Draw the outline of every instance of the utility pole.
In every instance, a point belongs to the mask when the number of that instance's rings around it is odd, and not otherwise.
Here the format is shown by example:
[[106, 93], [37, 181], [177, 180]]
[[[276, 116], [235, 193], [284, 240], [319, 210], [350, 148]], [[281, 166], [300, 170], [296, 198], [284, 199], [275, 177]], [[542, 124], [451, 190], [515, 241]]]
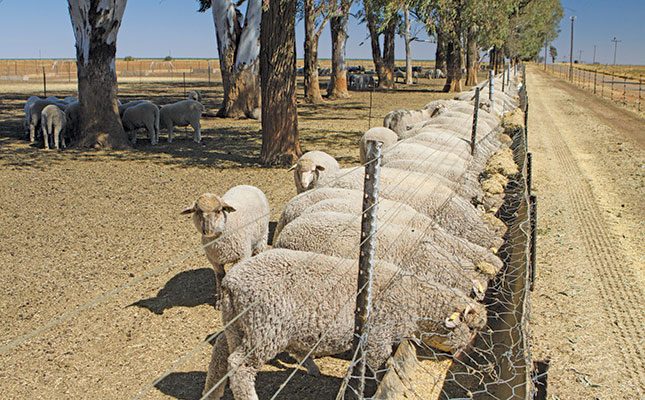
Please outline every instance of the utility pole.
[[613, 65], [616, 65], [616, 58], [617, 44], [622, 41], [621, 40], [617, 40], [615, 36], [611, 41], [614, 42], [615, 46], [614, 57]]
[[594, 50], [593, 55], [593, 60], [592, 64], [595, 64], [595, 60], [596, 52], [597, 45], [593, 45]]
[[571, 22], [571, 35], [570, 56], [570, 61], [569, 76], [569, 80], [571, 81], [573, 77], [573, 40], [574, 26], [574, 22], [576, 18], [575, 16], [571, 16], [570, 18]]
[[583, 50], [579, 50], [579, 55], [578, 62], [581, 63], [582, 63], [582, 56]]

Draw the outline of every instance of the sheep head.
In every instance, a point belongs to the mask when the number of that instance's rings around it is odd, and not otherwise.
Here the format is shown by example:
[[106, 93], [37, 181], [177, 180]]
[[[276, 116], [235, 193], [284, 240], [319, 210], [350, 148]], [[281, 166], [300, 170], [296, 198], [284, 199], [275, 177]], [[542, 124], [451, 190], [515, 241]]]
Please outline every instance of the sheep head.
[[192, 214], [193, 221], [198, 231], [205, 237], [218, 237], [223, 233], [226, 227], [227, 214], [236, 211], [235, 208], [229, 205], [216, 195], [208, 193], [200, 196], [191, 207], [186, 208], [181, 214]]
[[307, 159], [301, 159], [287, 171], [294, 170], [294, 178], [298, 193], [306, 191], [313, 188], [315, 184], [320, 178], [320, 173], [326, 169], [322, 166], [316, 164], [313, 160]]
[[484, 327], [486, 323], [486, 312], [485, 307], [478, 303], [474, 302], [468, 302], [460, 312], [456, 311], [449, 315], [442, 323], [436, 324], [426, 320], [420, 326], [422, 332], [421, 339], [426, 345], [446, 352], [457, 353], [468, 348], [472, 343], [478, 330]]

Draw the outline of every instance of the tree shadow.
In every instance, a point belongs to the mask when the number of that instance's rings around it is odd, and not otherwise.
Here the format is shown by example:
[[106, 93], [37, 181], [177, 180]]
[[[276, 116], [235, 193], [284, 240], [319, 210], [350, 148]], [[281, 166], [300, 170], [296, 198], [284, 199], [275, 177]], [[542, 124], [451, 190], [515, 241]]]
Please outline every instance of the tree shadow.
[[156, 314], [161, 315], [167, 309], [178, 306], [189, 307], [193, 307], [205, 304], [215, 307], [216, 299], [216, 281], [213, 269], [209, 268], [200, 268], [200, 269], [185, 271], [176, 275], [168, 281], [155, 297], [140, 300], [130, 305], [145, 308]]

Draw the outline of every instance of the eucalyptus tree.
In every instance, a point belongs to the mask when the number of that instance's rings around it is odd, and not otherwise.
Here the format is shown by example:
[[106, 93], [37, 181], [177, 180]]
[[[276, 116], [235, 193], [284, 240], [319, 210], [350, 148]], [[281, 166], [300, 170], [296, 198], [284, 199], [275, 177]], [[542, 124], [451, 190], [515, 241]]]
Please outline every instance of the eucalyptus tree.
[[347, 85], [347, 68], [345, 60], [346, 52], [346, 43], [348, 36], [349, 13], [353, 0], [337, 0], [337, 5], [330, 19], [330, 28], [332, 48], [332, 64], [330, 81], [328, 87], [327, 94], [328, 98], [333, 99], [345, 98], [349, 97]]
[[[393, 88], [394, 84], [394, 50], [395, 36], [399, 20], [398, 8], [391, 5], [399, 3], [386, 0], [363, 0], [363, 16], [369, 30], [372, 55], [376, 71], [379, 80], [378, 87]], [[383, 37], [383, 48], [381, 52], [380, 39], [381, 34]]]
[[303, 16], [305, 28], [304, 57], [304, 100], [310, 103], [318, 103], [322, 102], [322, 95], [320, 89], [318, 71], [318, 45], [321, 33], [324, 27], [331, 17], [335, 2], [327, 0], [303, 0]]
[[505, 43], [505, 49], [508, 57], [518, 60], [536, 60], [538, 57], [544, 43], [548, 43], [555, 39], [559, 33], [558, 26], [564, 14], [560, 0], [516, 0], [516, 9], [510, 20], [510, 32]]
[[117, 86], [115, 62], [117, 36], [128, 0], [68, 0], [69, 11], [74, 33], [77, 60], [78, 94], [80, 104], [79, 139], [78, 144], [82, 147], [93, 147], [111, 149], [128, 148], [129, 144], [118, 114], [117, 101]]
[[[259, 54], [260, 50], [260, 28], [262, 16], [262, 0], [243, 0], [239, 1], [227, 0], [198, 0], [200, 7], [198, 11], [203, 12], [211, 8], [215, 27], [220, 67], [224, 92], [224, 97], [222, 106], [218, 112], [218, 116], [226, 117], [255, 116], [253, 112], [260, 104]], [[241, 6], [246, 2], [247, 4], [246, 14], [242, 18]]]

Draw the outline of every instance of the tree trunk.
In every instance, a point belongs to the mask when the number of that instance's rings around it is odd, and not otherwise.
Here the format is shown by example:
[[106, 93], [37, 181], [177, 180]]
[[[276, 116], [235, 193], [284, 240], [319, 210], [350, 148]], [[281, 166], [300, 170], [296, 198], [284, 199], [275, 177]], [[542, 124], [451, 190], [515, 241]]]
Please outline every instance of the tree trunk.
[[261, 36], [261, 46], [263, 50], [260, 55], [260, 68], [263, 105], [262, 110], [262, 138], [261, 161], [262, 165], [292, 165], [302, 153], [300, 148], [297, 125], [296, 94], [296, 66], [295, 33], [296, 2], [279, 0], [269, 0], [268, 8], [262, 13]]
[[347, 86], [347, 70], [345, 60], [345, 48], [347, 37], [348, 22], [349, 18], [348, 11], [343, 10], [343, 15], [330, 18], [330, 26], [332, 42], [332, 68], [330, 82], [327, 92], [328, 98], [333, 99], [340, 99], [350, 97]]
[[413, 84], [413, 76], [410, 43], [411, 45], [410, 30], [410, 15], [408, 5], [404, 5], [404, 39], [405, 43], [406, 65], [406, 84], [408, 85]]
[[314, 0], [304, 0], [305, 37], [304, 48], [304, 100], [309, 103], [319, 103], [323, 102], [319, 84], [317, 47], [319, 36], [316, 32], [315, 25], [316, 15], [314, 9]]
[[78, 146], [111, 149], [123, 149], [129, 147], [129, 142], [122, 126], [117, 107], [117, 87], [115, 63], [117, 33], [121, 23], [127, 0], [68, 0], [70, 16], [75, 36], [77, 59], [78, 90], [80, 105], [79, 138]]
[[371, 47], [374, 65], [379, 79], [378, 86], [382, 88], [394, 88], [393, 70], [394, 68], [394, 34], [396, 25], [392, 23], [388, 23], [384, 32], [384, 43], [383, 56], [381, 53], [379, 38], [380, 33], [377, 24], [377, 19], [371, 10], [366, 9], [366, 16], [367, 24], [370, 36]]
[[444, 92], [458, 92], [462, 91], [461, 81], [462, 77], [461, 67], [462, 61], [462, 48], [460, 38], [455, 38], [446, 43], [447, 67], [447, 77], [445, 85], [443, 89]]
[[435, 56], [435, 69], [438, 69], [445, 73], [447, 69], [446, 66], [446, 35], [438, 28], [437, 35], [437, 44]]
[[379, 81], [383, 80], [384, 86], [388, 88], [394, 88], [394, 77], [395, 55], [395, 36], [398, 23], [397, 18], [392, 17], [386, 26], [384, 33], [383, 59], [384, 65], [383, 74], [385, 75], [383, 77], [379, 76]]
[[257, 59], [259, 54], [259, 47], [258, 42], [261, 17], [261, 0], [249, 0], [244, 27], [240, 25], [241, 13], [235, 7], [235, 2], [231, 0], [214, 0], [211, 5], [217, 40], [224, 95], [222, 106], [216, 115], [223, 117], [238, 117], [252, 115], [253, 110], [260, 106], [260, 89]]
[[477, 85], [478, 55], [476, 33], [476, 28], [472, 25], [467, 32], [467, 40], [466, 63], [466, 72], [467, 70], [466, 85], [469, 86], [473, 86]]

